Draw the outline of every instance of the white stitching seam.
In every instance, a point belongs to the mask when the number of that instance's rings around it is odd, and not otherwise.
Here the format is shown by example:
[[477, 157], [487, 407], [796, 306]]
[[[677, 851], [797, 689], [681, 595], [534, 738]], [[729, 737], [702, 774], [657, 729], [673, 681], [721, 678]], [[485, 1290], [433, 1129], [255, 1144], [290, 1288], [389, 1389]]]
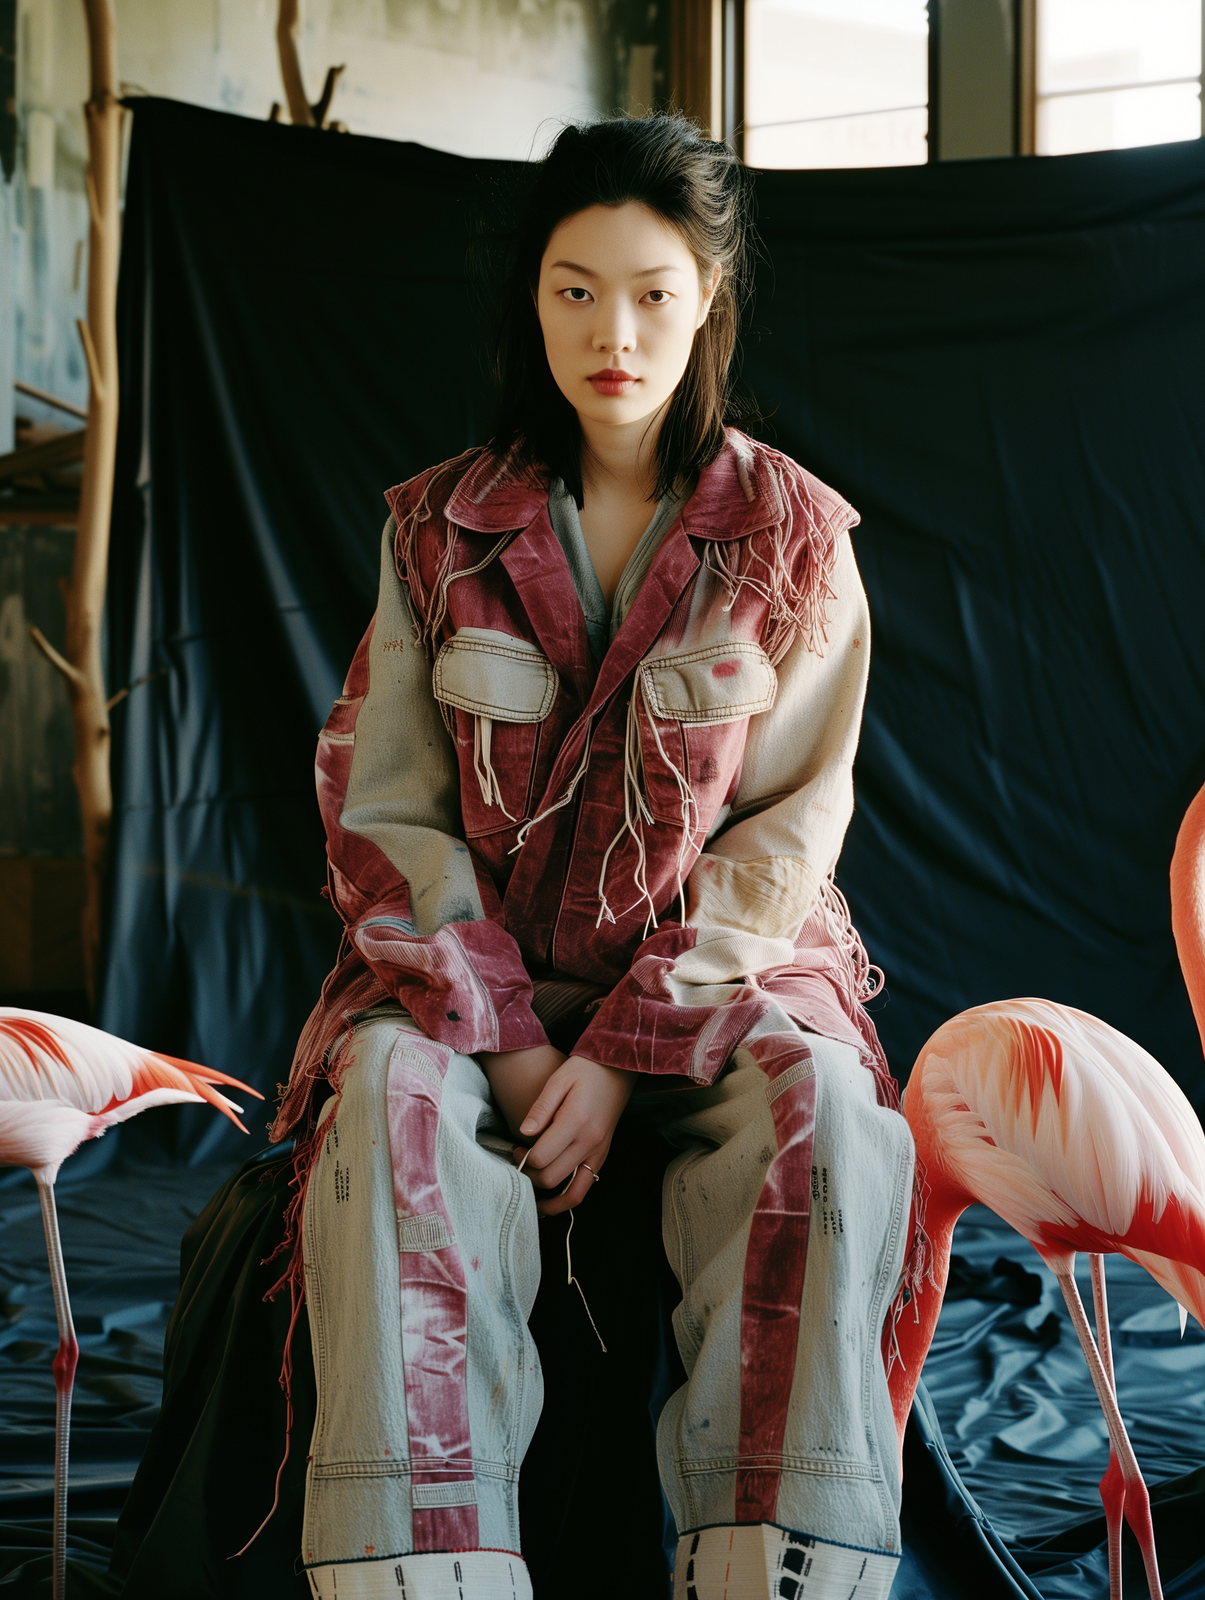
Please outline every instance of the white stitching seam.
[[[772, 708], [777, 692], [777, 677], [767, 654], [755, 642], [738, 640], [722, 645], [714, 645], [675, 655], [648, 657], [639, 664], [638, 672], [649, 711], [660, 719], [698, 725], [712, 725], [763, 712]], [[769, 690], [757, 699], [731, 703], [701, 711], [667, 705], [656, 675], [663, 669], [676, 670], [702, 661], [717, 660], [735, 655], [743, 655], [764, 666], [769, 674]]]
[[[552, 707], [559, 685], [559, 676], [550, 662], [539, 654], [473, 640], [453, 638], [443, 645], [437, 657], [433, 672], [434, 696], [441, 701], [476, 715], [492, 716], [500, 720], [522, 723], [535, 723], [545, 719]], [[537, 711], [503, 705], [496, 699], [490, 701], [480, 700], [447, 688], [444, 677], [447, 658], [464, 653], [483, 655], [489, 658], [511, 660], [539, 668], [544, 677], [544, 692]]]
[[766, 1085], [765, 1092], [767, 1102], [772, 1104], [786, 1091], [797, 1084], [815, 1075], [815, 1065], [812, 1058], [799, 1060]]
[[398, 1245], [399, 1253], [426, 1253], [450, 1247], [455, 1242], [443, 1215], [435, 1211], [416, 1216], [408, 1216], [398, 1212], [397, 1217]]
[[412, 1503], [416, 1509], [438, 1508], [477, 1504], [476, 1484], [470, 1479], [443, 1483], [421, 1484], [412, 1485], [411, 1491]]

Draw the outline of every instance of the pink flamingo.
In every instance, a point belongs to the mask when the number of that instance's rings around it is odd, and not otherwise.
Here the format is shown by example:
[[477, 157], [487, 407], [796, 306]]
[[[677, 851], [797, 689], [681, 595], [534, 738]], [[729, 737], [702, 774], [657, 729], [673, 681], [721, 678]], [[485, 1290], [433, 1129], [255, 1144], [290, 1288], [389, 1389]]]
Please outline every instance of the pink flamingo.
[[[951, 1239], [958, 1216], [975, 1200], [986, 1204], [1028, 1240], [1057, 1277], [1107, 1421], [1111, 1445], [1110, 1467], [1100, 1485], [1109, 1527], [1110, 1600], [1120, 1598], [1120, 1528], [1123, 1511], [1140, 1544], [1152, 1600], [1162, 1599], [1147, 1492], [1115, 1400], [1110, 1354], [1102, 1254], [1120, 1252], [1146, 1269], [1179, 1303], [1205, 1325], [1205, 1138], [1190, 1103], [1167, 1073], [1141, 1047], [1093, 1016], [1042, 1000], [1018, 999], [972, 1008], [943, 1025], [923, 1047], [907, 1087], [903, 1104], [929, 1188], [924, 1224], [932, 1250], [931, 1265], [914, 1303], [897, 1322], [889, 1379], [900, 1437], [938, 1317], [948, 1271]], [[1100, 1350], [1092, 1336], [1074, 1279], [1074, 1257], [1079, 1250], [1090, 1253]]]
[[241, 1109], [211, 1086], [216, 1083], [237, 1087], [262, 1099], [258, 1092], [228, 1075], [146, 1050], [84, 1024], [41, 1013], [0, 1007], [0, 1164], [23, 1165], [32, 1171], [38, 1188], [50, 1267], [60, 1344], [53, 1365], [56, 1390], [56, 1441], [53, 1528], [53, 1600], [65, 1596], [67, 1472], [71, 1394], [79, 1354], [69, 1304], [53, 1187], [61, 1164], [82, 1142], [154, 1105], [208, 1101], [247, 1133], [236, 1113]]

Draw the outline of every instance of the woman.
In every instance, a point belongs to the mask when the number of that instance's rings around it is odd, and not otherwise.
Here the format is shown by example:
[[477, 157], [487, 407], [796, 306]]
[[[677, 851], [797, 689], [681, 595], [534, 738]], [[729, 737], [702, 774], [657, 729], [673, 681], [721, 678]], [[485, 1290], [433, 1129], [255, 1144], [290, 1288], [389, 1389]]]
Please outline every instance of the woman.
[[[530, 1595], [517, 1518], [517, 1474], [541, 1407], [540, 1365], [526, 1326], [538, 1279], [537, 1219], [587, 1202], [623, 1112], [656, 1119], [680, 1148], [664, 1179], [664, 1240], [683, 1292], [674, 1327], [689, 1381], [666, 1405], [657, 1436], [662, 1480], [680, 1532], [674, 1593], [694, 1600], [887, 1595], [899, 1559], [898, 1452], [878, 1341], [901, 1278], [912, 1176], [911, 1142], [862, 1002], [869, 971], [829, 878], [852, 810], [851, 770], [868, 666], [868, 617], [848, 538], [854, 510], [788, 458], [722, 426], [745, 258], [742, 174], [730, 153], [675, 117], [566, 128], [534, 176], [500, 349], [501, 411], [493, 442], [389, 492], [378, 610], [320, 740], [317, 784], [329, 841], [330, 893], [346, 924], [348, 950], [307, 1027], [274, 1135], [301, 1128], [305, 1291], [319, 1383], [302, 1552], [315, 1596], [477, 1600]], [[336, 1093], [314, 1112], [318, 1076]]]

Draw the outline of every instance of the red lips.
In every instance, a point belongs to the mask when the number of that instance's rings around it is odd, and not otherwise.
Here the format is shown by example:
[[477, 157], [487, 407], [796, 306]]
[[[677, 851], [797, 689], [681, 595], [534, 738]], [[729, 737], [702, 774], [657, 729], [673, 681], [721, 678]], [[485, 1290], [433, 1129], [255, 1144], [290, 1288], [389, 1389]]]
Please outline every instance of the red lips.
[[589, 376], [588, 380], [600, 395], [619, 396], [625, 394], [640, 380], [622, 369], [604, 369]]

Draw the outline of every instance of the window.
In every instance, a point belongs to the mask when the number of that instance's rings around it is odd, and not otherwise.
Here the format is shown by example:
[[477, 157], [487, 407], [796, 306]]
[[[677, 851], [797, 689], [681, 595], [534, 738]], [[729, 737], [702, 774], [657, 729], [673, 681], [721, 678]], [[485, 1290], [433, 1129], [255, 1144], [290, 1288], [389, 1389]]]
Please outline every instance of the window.
[[926, 0], [745, 0], [744, 159], [754, 167], [841, 167], [915, 164], [927, 161], [928, 34]]
[[1120, 148], [1200, 137], [1202, 130], [1200, 93], [1202, 0], [1038, 0], [1037, 77], [1037, 150], [1040, 155]]

